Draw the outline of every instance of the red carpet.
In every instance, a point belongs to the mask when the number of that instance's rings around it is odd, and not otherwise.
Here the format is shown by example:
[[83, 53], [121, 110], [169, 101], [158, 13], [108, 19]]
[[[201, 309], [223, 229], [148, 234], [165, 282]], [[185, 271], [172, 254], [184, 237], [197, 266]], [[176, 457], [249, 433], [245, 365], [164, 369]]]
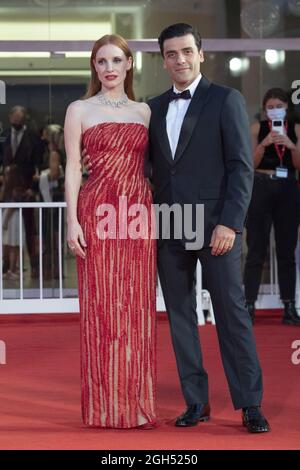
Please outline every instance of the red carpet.
[[158, 382], [159, 428], [152, 430], [132, 430], [128, 431], [87, 429], [81, 423], [79, 373], [79, 328], [77, 315], [27, 315], [1, 316], [0, 340], [6, 341], [7, 355], [7, 365], [0, 365], [0, 449], [186, 449], [300, 449], [300, 365], [293, 365], [291, 361], [292, 350], [291, 345], [294, 340], [300, 340], [300, 328], [280, 325], [279, 311], [272, 316], [268, 315], [259, 317], [255, 326], [256, 339], [264, 373], [265, 392], [263, 409], [271, 424], [272, 432], [268, 434], [254, 435], [247, 433], [241, 425], [240, 413], [233, 410], [221, 364], [214, 326], [208, 325], [200, 329], [206, 367], [210, 378], [210, 392], [212, 411], [211, 422], [200, 424], [196, 427], [182, 430], [172, 426], [172, 419], [185, 408], [181, 395], [170, 340], [168, 324], [163, 313], [159, 315], [158, 330]]

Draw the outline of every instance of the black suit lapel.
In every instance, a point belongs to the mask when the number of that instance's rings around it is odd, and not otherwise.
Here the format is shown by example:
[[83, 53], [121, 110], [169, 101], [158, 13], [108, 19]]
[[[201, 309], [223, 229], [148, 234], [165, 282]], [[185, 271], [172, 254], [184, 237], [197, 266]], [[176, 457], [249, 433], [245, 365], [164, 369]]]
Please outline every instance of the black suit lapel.
[[157, 132], [158, 138], [159, 143], [162, 149], [164, 155], [169, 163], [173, 164], [174, 162], [167, 133], [166, 124], [166, 116], [168, 111], [169, 101], [169, 96], [172, 90], [172, 88], [162, 96], [160, 109], [158, 117], [156, 121], [155, 126]]
[[174, 160], [175, 163], [180, 159], [184, 151], [187, 146], [192, 135], [193, 131], [205, 104], [209, 96], [208, 91], [211, 84], [203, 75], [199, 84], [196, 89], [183, 121]]

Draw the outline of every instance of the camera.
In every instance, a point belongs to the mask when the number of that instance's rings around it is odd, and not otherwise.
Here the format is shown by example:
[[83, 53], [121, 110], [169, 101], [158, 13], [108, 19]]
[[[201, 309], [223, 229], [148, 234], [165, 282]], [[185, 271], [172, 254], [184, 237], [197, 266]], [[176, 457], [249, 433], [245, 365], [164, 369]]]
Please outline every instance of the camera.
[[274, 131], [282, 135], [285, 135], [285, 131], [284, 120], [280, 119], [275, 119], [277, 120], [272, 120], [272, 131]]

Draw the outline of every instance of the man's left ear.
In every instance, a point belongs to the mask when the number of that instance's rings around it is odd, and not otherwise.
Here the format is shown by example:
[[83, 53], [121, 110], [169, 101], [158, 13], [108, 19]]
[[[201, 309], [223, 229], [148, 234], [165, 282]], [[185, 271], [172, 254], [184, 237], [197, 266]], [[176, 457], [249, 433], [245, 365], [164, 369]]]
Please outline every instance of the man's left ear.
[[201, 63], [204, 62], [204, 54], [202, 49], [200, 49], [199, 53], [200, 57], [200, 61]]

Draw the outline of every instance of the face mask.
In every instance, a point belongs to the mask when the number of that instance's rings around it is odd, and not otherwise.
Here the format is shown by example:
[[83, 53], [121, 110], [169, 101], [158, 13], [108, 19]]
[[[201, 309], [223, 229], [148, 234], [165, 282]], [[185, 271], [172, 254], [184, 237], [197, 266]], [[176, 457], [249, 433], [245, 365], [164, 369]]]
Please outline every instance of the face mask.
[[270, 120], [284, 120], [286, 116], [286, 109], [284, 108], [274, 108], [272, 109], [267, 109], [266, 111], [267, 115]]

